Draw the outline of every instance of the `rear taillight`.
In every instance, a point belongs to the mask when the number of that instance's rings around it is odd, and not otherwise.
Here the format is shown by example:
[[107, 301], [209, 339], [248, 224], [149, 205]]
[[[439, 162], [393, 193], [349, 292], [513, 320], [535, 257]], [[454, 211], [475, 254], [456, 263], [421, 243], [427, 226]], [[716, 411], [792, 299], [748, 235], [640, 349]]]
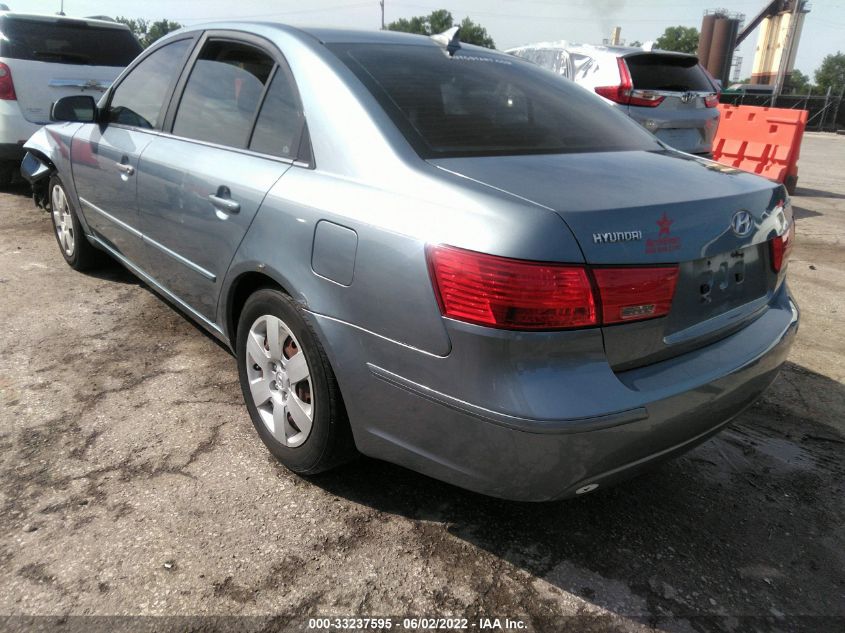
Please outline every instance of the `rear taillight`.
[[647, 319], [666, 315], [670, 309], [678, 276], [678, 266], [590, 269], [584, 266], [518, 260], [489, 255], [447, 246], [428, 246], [427, 254], [433, 285], [443, 315], [457, 320], [503, 329], [528, 330], [545, 330], [579, 328]]
[[493, 256], [446, 246], [429, 246], [427, 252], [432, 279], [443, 315], [458, 320], [503, 329], [540, 330], [574, 328], [597, 325], [597, 312], [589, 279], [585, 267], [525, 261]]
[[0, 62], [0, 100], [16, 100], [16, 96], [10, 68], [4, 63]]
[[624, 59], [620, 57], [617, 60], [620, 78], [620, 84], [613, 86], [602, 86], [594, 88], [596, 93], [614, 102], [624, 105], [629, 105], [651, 107], [655, 107], [661, 103], [665, 97], [649, 90], [634, 90], [633, 83], [630, 72]]
[[664, 316], [669, 312], [674, 294], [679, 272], [677, 265], [662, 267], [620, 268], [598, 268], [592, 270], [599, 293], [601, 306], [602, 321], [604, 325]]
[[708, 108], [714, 108], [718, 106], [720, 97], [720, 92], [715, 94], [707, 95], [704, 99], [705, 106]]
[[789, 256], [793, 246], [794, 238], [794, 222], [788, 228], [781, 236], [777, 236], [769, 242], [770, 246], [771, 265], [774, 272], [779, 273], [784, 269], [788, 261]]
[[718, 106], [721, 92], [718, 88], [721, 84], [703, 65], [699, 64], [698, 67], [708, 78], [711, 84], [716, 91], [715, 94], [708, 95], [704, 98], [705, 106], [708, 108], [713, 108]]

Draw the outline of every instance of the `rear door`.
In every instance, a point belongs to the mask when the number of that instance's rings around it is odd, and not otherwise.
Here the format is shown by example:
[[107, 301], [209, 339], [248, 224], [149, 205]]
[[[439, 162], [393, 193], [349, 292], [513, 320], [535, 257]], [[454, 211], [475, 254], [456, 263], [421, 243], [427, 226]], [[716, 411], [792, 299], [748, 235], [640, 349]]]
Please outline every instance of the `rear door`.
[[256, 37], [209, 32], [198, 49], [189, 75], [183, 79], [168, 117], [169, 133], [156, 138], [144, 152], [139, 165], [139, 208], [143, 230], [155, 248], [146, 250], [143, 267], [162, 285], [207, 319], [214, 322], [220, 286], [230, 263], [268, 190], [291, 166], [298, 157], [305, 128], [302, 108], [290, 71], [277, 51]]
[[[717, 90], [694, 56], [644, 52], [626, 56], [624, 60], [630, 73], [633, 85], [632, 104], [628, 108], [629, 115], [642, 124], [668, 145], [689, 153], [709, 153], [712, 149], [712, 142], [718, 125]], [[648, 98], [641, 101], [647, 105], [633, 105], [640, 93], [659, 97], [655, 102]]]
[[185, 37], [160, 46], [142, 59], [123, 77], [110, 96], [101, 122], [82, 126], [73, 139], [71, 151], [74, 181], [84, 215], [95, 234], [124, 256], [136, 263], [143, 249], [143, 237], [140, 232], [136, 201], [138, 160], [142, 152], [158, 134], [173, 87], [193, 43], [193, 38]]
[[49, 122], [50, 105], [61, 97], [74, 94], [87, 93], [98, 99], [118, 75], [142, 50], [140, 44], [125, 26], [102, 21], [73, 19], [61, 17], [5, 14], [0, 21], [0, 58], [10, 69], [14, 82], [17, 99], [24, 117], [30, 122], [42, 124]]

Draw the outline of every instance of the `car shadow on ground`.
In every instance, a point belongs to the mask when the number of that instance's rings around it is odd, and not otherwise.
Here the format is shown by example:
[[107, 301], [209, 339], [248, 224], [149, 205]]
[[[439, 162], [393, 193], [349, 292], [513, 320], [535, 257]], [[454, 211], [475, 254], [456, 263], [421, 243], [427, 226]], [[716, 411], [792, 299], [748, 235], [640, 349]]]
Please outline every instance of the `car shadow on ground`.
[[0, 193], [14, 195], [24, 197], [32, 197], [32, 190], [29, 184], [21, 180], [16, 180], [10, 184], [0, 188]]
[[728, 630], [748, 630], [735, 622], [747, 617], [746, 626], [766, 630], [841, 630], [845, 615], [841, 594], [845, 579], [842, 562], [843, 488], [845, 472], [841, 458], [845, 437], [812, 412], [795, 408], [787, 397], [797, 389], [833, 416], [845, 414], [845, 386], [789, 362], [768, 395], [745, 412], [726, 430], [686, 455], [662, 465], [634, 480], [583, 498], [540, 504], [507, 502], [467, 492], [383, 462], [366, 458], [335, 472], [312, 478], [313, 482], [332, 493], [372, 508], [436, 526], [430, 555], [448, 557], [453, 550], [446, 541], [452, 536], [482, 549], [524, 571], [609, 612], [673, 630]]
[[795, 219], [801, 219], [820, 216], [823, 215], [822, 213], [799, 206], [793, 204], [793, 212]]
[[802, 196], [822, 198], [841, 199], [845, 199], [845, 194], [817, 189], [813, 188], [797, 187], [795, 193], [796, 196]]

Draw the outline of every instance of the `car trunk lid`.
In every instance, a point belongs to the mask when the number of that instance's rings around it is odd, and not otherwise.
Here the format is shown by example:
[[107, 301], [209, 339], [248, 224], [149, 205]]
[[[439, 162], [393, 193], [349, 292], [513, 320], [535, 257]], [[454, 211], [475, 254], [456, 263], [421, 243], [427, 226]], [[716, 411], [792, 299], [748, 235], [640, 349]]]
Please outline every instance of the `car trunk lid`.
[[[670, 357], [729, 334], [761, 313], [779, 278], [768, 266], [768, 241], [781, 233], [789, 220], [779, 205], [783, 195], [782, 188], [766, 181], [710, 161], [674, 152], [608, 152], [600, 153], [440, 159], [431, 161], [436, 166], [538, 204], [558, 214], [573, 232], [589, 265], [596, 267], [678, 265], [679, 275], [670, 313], [664, 317], [604, 327], [606, 351], [613, 368], [623, 369]], [[731, 227], [738, 213], [743, 222], [739, 232]]]

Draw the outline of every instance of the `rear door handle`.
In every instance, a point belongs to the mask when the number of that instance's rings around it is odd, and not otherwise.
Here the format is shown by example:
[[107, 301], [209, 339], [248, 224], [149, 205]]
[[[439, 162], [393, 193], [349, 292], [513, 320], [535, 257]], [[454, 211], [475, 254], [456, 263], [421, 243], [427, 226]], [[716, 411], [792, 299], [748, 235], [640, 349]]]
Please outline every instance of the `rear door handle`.
[[215, 194], [211, 194], [207, 197], [214, 207], [219, 210], [229, 214], [237, 214], [240, 210], [240, 204], [234, 200], [231, 199], [231, 193], [228, 187], [224, 186], [220, 186]]
[[122, 163], [114, 163], [119, 171], [128, 176], [133, 175], [135, 171], [134, 167], [128, 164]]

